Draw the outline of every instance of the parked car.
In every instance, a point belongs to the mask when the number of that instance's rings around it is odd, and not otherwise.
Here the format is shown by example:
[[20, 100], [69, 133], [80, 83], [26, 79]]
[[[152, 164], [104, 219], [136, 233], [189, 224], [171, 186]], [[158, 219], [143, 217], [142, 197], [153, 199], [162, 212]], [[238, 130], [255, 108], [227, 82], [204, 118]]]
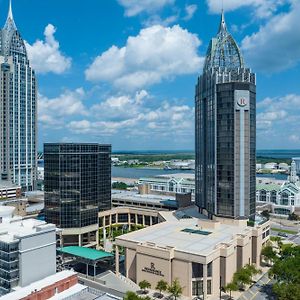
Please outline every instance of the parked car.
[[279, 236], [284, 237], [288, 237], [288, 235], [287, 234], [283, 232], [279, 232], [278, 235]]

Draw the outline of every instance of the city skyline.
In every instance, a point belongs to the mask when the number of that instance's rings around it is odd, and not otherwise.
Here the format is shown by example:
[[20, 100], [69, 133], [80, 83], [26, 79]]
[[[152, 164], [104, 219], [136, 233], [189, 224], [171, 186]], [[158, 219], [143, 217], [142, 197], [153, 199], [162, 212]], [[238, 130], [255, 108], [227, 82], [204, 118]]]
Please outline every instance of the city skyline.
[[[113, 143], [113, 150], [154, 149], [194, 149], [194, 116], [193, 93], [196, 77], [201, 74], [205, 54], [210, 38], [215, 33], [221, 8], [220, 1], [177, 1], [173, 0], [140, 2], [123, 0], [95, 2], [91, 0], [83, 6], [77, 1], [73, 1], [71, 10], [68, 4], [61, 1], [13, 1], [15, 21], [27, 43], [27, 49], [31, 63], [37, 72], [39, 87], [39, 151], [43, 142], [64, 141], [86, 142], [92, 139], [102, 143]], [[248, 5], [238, 4], [234, 1], [224, 1], [227, 24], [234, 35], [248, 64], [257, 71], [259, 79], [257, 94], [258, 111], [257, 144], [259, 149], [268, 148], [300, 149], [300, 139], [296, 129], [299, 124], [298, 109], [300, 98], [300, 91], [297, 81], [299, 77], [300, 45], [297, 38], [300, 33], [295, 29], [300, 4], [292, 0], [286, 0], [270, 5], [265, 2], [247, 1]], [[2, 0], [0, 17], [4, 20], [8, 1]]]

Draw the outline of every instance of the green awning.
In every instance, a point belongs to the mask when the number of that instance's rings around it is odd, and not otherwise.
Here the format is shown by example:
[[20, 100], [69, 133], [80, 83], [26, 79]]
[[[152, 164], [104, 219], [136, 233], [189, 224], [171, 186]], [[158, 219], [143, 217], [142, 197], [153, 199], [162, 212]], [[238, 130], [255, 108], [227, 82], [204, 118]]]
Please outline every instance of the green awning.
[[114, 255], [108, 252], [103, 251], [90, 248], [75, 246], [70, 246], [66, 247], [60, 248], [57, 250], [60, 251], [62, 253], [71, 255], [79, 257], [90, 260], [95, 261], [110, 257], [113, 257]]

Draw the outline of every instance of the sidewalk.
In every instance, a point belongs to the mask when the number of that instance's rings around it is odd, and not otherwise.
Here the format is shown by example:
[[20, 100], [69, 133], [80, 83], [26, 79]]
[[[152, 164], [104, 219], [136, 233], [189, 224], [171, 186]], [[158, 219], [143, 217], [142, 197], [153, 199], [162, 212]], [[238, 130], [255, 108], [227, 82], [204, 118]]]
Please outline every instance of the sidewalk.
[[237, 299], [240, 300], [257, 300], [272, 299], [271, 295], [270, 294], [271, 290], [266, 288], [268, 287], [266, 285], [271, 282], [271, 279], [269, 279], [268, 274], [269, 273], [264, 273], [261, 278], [246, 291]]

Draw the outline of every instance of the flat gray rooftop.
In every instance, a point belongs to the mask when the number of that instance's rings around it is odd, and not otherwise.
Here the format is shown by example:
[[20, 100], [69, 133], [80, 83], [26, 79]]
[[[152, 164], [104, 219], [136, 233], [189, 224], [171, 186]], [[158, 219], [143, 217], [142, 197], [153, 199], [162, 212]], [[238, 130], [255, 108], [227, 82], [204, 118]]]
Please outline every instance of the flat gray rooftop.
[[175, 197], [171, 196], [158, 195], [146, 194], [142, 195], [137, 193], [138, 192], [126, 191], [112, 190], [112, 200], [120, 200], [138, 202], [144, 202], [158, 204], [164, 204], [167, 200], [169, 204], [170, 203], [174, 202], [174, 206], [176, 206], [176, 202]]
[[[120, 240], [130, 241], [136, 243], [150, 242], [162, 247], [174, 247], [177, 251], [196, 254], [197, 255], [205, 256], [211, 253], [219, 243], [228, 243], [233, 239], [236, 234], [243, 234], [250, 230], [246, 227], [241, 227], [233, 225], [221, 224], [219, 228], [214, 229], [208, 228], [201, 228], [198, 224], [198, 218], [184, 219], [179, 220], [174, 216], [172, 212], [164, 212], [163, 216], [167, 221], [141, 230], [126, 234], [118, 238]], [[188, 229], [197, 231], [201, 231], [201, 230], [210, 232], [209, 235], [185, 232], [182, 231]]]

